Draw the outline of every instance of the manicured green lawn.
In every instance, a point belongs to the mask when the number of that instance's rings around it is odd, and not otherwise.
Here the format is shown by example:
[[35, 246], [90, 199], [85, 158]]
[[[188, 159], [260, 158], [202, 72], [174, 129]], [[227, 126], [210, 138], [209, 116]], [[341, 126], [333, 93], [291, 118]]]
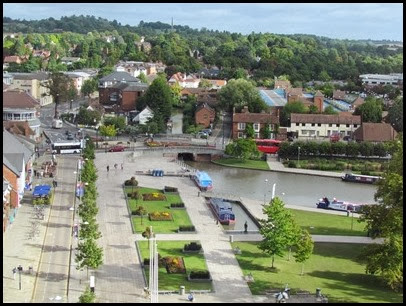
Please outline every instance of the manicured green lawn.
[[249, 284], [252, 294], [264, 294], [266, 290], [284, 288], [287, 283], [293, 292], [299, 290], [306, 290], [312, 293], [318, 288], [322, 289], [322, 294], [327, 296], [330, 302], [357, 302], [361, 303], [368, 302], [398, 302], [403, 302], [402, 294], [393, 292], [382, 284], [378, 276], [365, 274], [365, 266], [357, 258], [364, 245], [356, 244], [332, 243], [315, 243], [313, 255], [304, 265], [304, 275], [300, 276], [301, 264], [295, 262], [293, 255], [290, 261], [287, 260], [287, 254], [282, 258], [276, 256], [274, 266], [279, 270], [275, 272], [270, 271], [271, 263], [271, 257], [259, 250], [256, 242], [232, 242], [233, 249], [238, 246], [243, 254], [235, 255], [245, 275], [252, 273], [255, 281]]
[[213, 162], [213, 163], [225, 166], [235, 167], [253, 169], [265, 170], [269, 170], [269, 167], [267, 162], [266, 161], [258, 160], [247, 160], [243, 161], [236, 158], [224, 158], [214, 161]]
[[[323, 235], [334, 235], [357, 236], [366, 236], [366, 231], [364, 230], [365, 224], [364, 222], [360, 223], [358, 222], [358, 218], [354, 217], [352, 221], [351, 213], [349, 217], [345, 215], [333, 215], [329, 214], [305, 211], [300, 210], [290, 209], [294, 216], [298, 224], [304, 229], [308, 230], [310, 234]], [[353, 223], [353, 230], [351, 230], [351, 223]]]
[[[140, 217], [132, 217], [132, 221], [135, 227], [136, 233], [142, 233], [147, 226], [153, 226], [154, 232], [159, 233], [172, 233], [176, 232], [180, 225], [193, 225], [190, 220], [189, 216], [185, 210], [177, 210], [169, 208], [171, 203], [179, 203], [183, 201], [179, 195], [165, 194], [166, 201], [143, 201], [142, 198], [138, 200], [129, 199], [129, 205], [131, 211], [135, 210], [137, 206], [143, 206], [148, 212], [161, 211], [171, 212], [174, 221], [150, 221], [147, 216], [142, 218], [142, 225]], [[163, 191], [156, 189], [141, 187], [137, 189], [141, 194], [150, 193], [154, 193], [156, 192], [161, 193]], [[126, 187], [125, 190], [126, 193], [131, 192], [132, 187]]]
[[[162, 257], [169, 256], [179, 256], [183, 257], [186, 269], [186, 274], [168, 274], [165, 267], [160, 267], [158, 273], [159, 290], [179, 290], [179, 286], [185, 286], [186, 291], [193, 290], [207, 290], [212, 289], [212, 283], [199, 283], [189, 282], [187, 279], [187, 274], [192, 270], [207, 270], [205, 259], [203, 254], [186, 254], [181, 251], [185, 245], [192, 241], [157, 241], [158, 252]], [[139, 241], [139, 245], [142, 258], [149, 258], [149, 250], [147, 241]], [[147, 266], [145, 270], [148, 280], [149, 274], [149, 267]]]

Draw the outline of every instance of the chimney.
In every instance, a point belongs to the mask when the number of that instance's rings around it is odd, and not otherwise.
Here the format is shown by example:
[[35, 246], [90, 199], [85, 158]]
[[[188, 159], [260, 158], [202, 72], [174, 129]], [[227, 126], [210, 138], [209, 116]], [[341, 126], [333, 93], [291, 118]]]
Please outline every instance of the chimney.
[[241, 112], [242, 113], [249, 113], [248, 106], [244, 106], [244, 107]]
[[233, 107], [233, 115], [235, 112], [235, 107]]

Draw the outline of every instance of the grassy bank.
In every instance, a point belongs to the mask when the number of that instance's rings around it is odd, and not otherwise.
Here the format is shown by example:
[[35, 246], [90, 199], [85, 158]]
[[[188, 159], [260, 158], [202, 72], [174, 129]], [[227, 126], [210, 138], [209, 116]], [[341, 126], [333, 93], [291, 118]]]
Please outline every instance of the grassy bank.
[[[149, 213], [156, 211], [161, 212], [168, 212], [172, 215], [173, 219], [172, 221], [150, 221], [148, 217], [132, 217], [132, 221], [135, 227], [136, 233], [142, 233], [147, 226], [153, 226], [154, 232], [159, 233], [173, 233], [177, 231], [180, 225], [193, 225], [186, 210], [180, 210], [170, 209], [170, 204], [183, 202], [180, 196], [175, 194], [164, 194], [167, 200], [161, 201], [144, 201], [142, 198], [142, 194], [153, 193], [158, 193], [163, 194], [162, 190], [143, 187], [134, 188], [135, 191], [137, 189], [141, 196], [138, 200], [128, 199], [130, 210], [135, 211], [139, 206], [143, 206], [147, 211]], [[125, 192], [127, 193], [132, 191], [132, 187], [126, 187]]]
[[266, 161], [258, 160], [243, 160], [245, 161], [235, 158], [223, 158], [212, 162], [219, 165], [233, 167], [263, 170], [270, 170], [267, 162]]
[[233, 248], [238, 246], [242, 251], [242, 255], [235, 255], [245, 275], [252, 273], [255, 281], [249, 284], [250, 289], [253, 294], [263, 294], [270, 289], [283, 289], [287, 283], [293, 291], [306, 290], [314, 294], [316, 288], [322, 288], [322, 295], [327, 295], [329, 303], [340, 302], [353, 303], [378, 302], [403, 302], [402, 294], [393, 292], [382, 285], [378, 276], [365, 274], [365, 265], [356, 258], [364, 245], [356, 244], [332, 243], [316, 243], [313, 254], [304, 266], [305, 275], [301, 276], [301, 264], [296, 262], [292, 255], [290, 262], [287, 258], [287, 253], [281, 258], [276, 256], [274, 265], [278, 270], [274, 272], [270, 270], [271, 264], [271, 257], [266, 255], [259, 250], [256, 242], [232, 242]]
[[348, 217], [345, 215], [336, 215], [321, 213], [290, 209], [293, 214], [296, 221], [302, 228], [308, 230], [310, 234], [323, 235], [334, 235], [357, 236], [366, 236], [366, 231], [364, 230], [365, 224], [364, 222], [360, 223], [358, 222], [358, 218], [350, 216]]
[[[157, 241], [158, 252], [162, 257], [169, 256], [179, 256], [183, 257], [186, 269], [186, 274], [168, 274], [165, 267], [160, 267], [158, 272], [159, 286], [159, 290], [178, 290], [181, 285], [185, 286], [186, 291], [193, 290], [207, 290], [212, 289], [212, 283], [199, 283], [189, 282], [187, 279], [187, 274], [192, 270], [207, 270], [205, 259], [203, 254], [186, 254], [181, 251], [185, 245], [192, 241]], [[140, 241], [139, 244], [142, 258], [149, 258], [149, 250], [147, 241]], [[149, 275], [149, 267], [144, 268], [148, 279]]]

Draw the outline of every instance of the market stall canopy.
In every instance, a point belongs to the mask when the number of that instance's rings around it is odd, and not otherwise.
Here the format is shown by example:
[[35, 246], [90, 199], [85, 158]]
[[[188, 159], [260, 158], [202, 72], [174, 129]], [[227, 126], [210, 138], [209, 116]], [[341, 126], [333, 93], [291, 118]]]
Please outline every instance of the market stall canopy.
[[33, 192], [33, 196], [37, 196], [41, 197], [44, 196], [48, 196], [50, 192], [51, 188], [51, 186], [49, 185], [40, 185], [35, 187]]

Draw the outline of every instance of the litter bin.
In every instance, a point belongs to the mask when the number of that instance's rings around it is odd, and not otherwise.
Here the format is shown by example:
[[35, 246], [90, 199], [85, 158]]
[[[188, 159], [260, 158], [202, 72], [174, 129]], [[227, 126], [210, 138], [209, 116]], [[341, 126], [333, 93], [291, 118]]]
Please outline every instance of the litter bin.
[[316, 288], [316, 298], [322, 297], [321, 296], [321, 289], [320, 288]]
[[232, 242], [233, 242], [233, 235], [230, 235], [229, 237], [229, 241]]
[[179, 290], [180, 295], [184, 295], [185, 293], [185, 286], [180, 286], [180, 292]]
[[29, 266], [29, 274], [33, 274], [33, 267], [31, 266]]

